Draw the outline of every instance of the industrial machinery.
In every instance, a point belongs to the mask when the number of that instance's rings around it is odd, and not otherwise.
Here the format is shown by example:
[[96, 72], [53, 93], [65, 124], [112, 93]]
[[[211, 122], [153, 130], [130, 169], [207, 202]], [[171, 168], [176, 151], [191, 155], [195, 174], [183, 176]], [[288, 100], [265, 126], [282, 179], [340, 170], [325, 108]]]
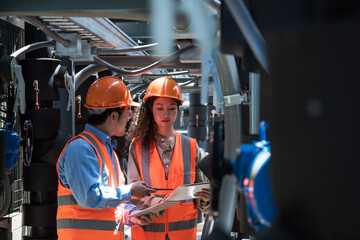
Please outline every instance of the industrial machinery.
[[[360, 24], [360, 5], [357, 1], [293, 0], [268, 1], [264, 0], [199, 0], [63, 1], [19, 0], [0, 4], [0, 239], [56, 239], [57, 179], [55, 164], [60, 153], [68, 140], [83, 130], [88, 114], [83, 107], [87, 90], [97, 78], [108, 75], [118, 76], [127, 85], [134, 99], [140, 101], [149, 83], [158, 76], [170, 76], [180, 84], [186, 101], [181, 108], [175, 125], [178, 131], [197, 139], [199, 146], [210, 154], [197, 164], [211, 180], [211, 212], [198, 221], [203, 225], [200, 239], [332, 239], [357, 237], [357, 216], [359, 206], [357, 144], [359, 114], [357, 114], [357, 67], [360, 37], [356, 32]], [[124, 170], [127, 158], [118, 151]], [[124, 139], [118, 138], [119, 145], [124, 145]]]

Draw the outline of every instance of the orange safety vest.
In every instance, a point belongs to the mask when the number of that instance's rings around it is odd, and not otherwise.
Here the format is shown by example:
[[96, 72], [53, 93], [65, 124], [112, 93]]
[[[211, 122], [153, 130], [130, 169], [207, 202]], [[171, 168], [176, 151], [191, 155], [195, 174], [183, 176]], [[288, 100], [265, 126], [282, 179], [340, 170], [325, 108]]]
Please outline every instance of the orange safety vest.
[[[113, 240], [123, 240], [123, 226], [122, 222], [123, 213], [121, 207], [115, 208], [98, 209], [90, 208], [85, 208], [78, 205], [70, 189], [64, 186], [59, 179], [58, 190], [57, 230], [58, 240], [96, 240], [100, 239]], [[119, 177], [117, 179], [112, 161], [104, 143], [99, 140], [96, 136], [89, 132], [85, 131], [80, 134], [69, 140], [69, 141], [60, 155], [59, 159], [69, 143], [75, 139], [79, 138], [83, 138], [93, 146], [96, 152], [99, 163], [102, 182], [102, 184], [112, 187], [117, 187], [125, 185], [125, 179], [120, 167], [117, 156], [113, 150], [116, 166]], [[59, 175], [58, 165], [59, 161], [58, 159], [57, 169]]]
[[[168, 180], [165, 179], [165, 169], [154, 142], [150, 143], [150, 148], [145, 149], [138, 138], [135, 141], [136, 151], [141, 179], [146, 182], [146, 185], [155, 188], [170, 188], [175, 189], [179, 186], [185, 184], [191, 184], [195, 182], [196, 174], [195, 168], [196, 152], [196, 140], [180, 134], [176, 131], [174, 151], [168, 175]], [[189, 201], [175, 205], [166, 209], [163, 217], [153, 219], [151, 224], [144, 226], [136, 226], [131, 228], [131, 235], [133, 240], [164, 240], [167, 233], [171, 240], [196, 240], [197, 222], [197, 208], [193, 201]], [[163, 190], [156, 193], [160, 195], [164, 196], [172, 192]]]

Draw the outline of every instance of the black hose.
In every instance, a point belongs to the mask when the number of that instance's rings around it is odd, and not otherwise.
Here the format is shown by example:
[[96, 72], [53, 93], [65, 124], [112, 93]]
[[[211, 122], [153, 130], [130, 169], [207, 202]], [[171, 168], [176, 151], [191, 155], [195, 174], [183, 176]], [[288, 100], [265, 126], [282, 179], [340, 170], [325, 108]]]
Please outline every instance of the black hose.
[[135, 70], [128, 70], [119, 68], [105, 61], [97, 56], [93, 56], [95, 62], [101, 65], [106, 67], [111, 70], [120, 74], [128, 76], [137, 76], [143, 74], [152, 70], [156, 68], [165, 62], [169, 61], [179, 56], [184, 53], [193, 49], [197, 47], [195, 45], [191, 45], [189, 46], [184, 48], [177, 51], [166, 57], [147, 66], [143, 68]]
[[148, 85], [147, 83], [142, 83], [144, 84], [141, 84], [137, 86], [133, 87], [135, 88], [130, 89], [130, 94], [132, 95], [136, 93], [140, 90], [142, 90], [146, 89]]
[[12, 57], [16, 58], [22, 54], [24, 54], [31, 51], [38, 49], [47, 47], [51, 47], [55, 45], [55, 43], [52, 39], [51, 41], [44, 41], [31, 44], [25, 46], [19, 49], [13, 53], [11, 54], [11, 58]]

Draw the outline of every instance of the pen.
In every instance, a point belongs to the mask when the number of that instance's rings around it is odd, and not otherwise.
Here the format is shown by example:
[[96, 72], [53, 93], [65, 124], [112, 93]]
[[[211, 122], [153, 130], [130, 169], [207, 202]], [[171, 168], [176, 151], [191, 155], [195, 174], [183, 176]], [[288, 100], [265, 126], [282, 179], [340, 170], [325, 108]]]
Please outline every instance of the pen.
[[162, 190], [172, 190], [174, 189], [166, 188], [151, 188], [157, 191]]

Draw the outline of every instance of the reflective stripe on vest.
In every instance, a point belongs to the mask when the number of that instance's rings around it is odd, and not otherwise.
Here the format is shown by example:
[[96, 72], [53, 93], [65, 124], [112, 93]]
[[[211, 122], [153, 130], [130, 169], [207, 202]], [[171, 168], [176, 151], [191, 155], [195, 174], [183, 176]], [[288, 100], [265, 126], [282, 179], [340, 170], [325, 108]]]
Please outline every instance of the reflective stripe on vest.
[[[141, 156], [142, 160], [141, 163], [143, 172], [143, 178], [147, 186], [151, 187], [151, 181], [149, 167], [149, 161], [147, 161], [150, 157], [149, 149], [146, 149], [141, 143]], [[147, 160], [145, 162], [144, 158], [145, 159]]]
[[[197, 227], [197, 219], [193, 219], [191, 220], [175, 222], [170, 222], [169, 225], [169, 231], [174, 231], [181, 230], [192, 229]], [[143, 226], [144, 231], [151, 232], [165, 232], [165, 223], [151, 223], [151, 224]]]
[[120, 231], [120, 222], [119, 222], [100, 220], [69, 219], [61, 219], [57, 220], [57, 229], [67, 229], [71, 228], [72, 229], [93, 230], [115, 231]]
[[58, 206], [71, 205], [76, 205], [77, 203], [76, 199], [72, 196], [74, 195], [64, 195], [62, 196], [58, 196]]
[[152, 232], [165, 232], [165, 223], [151, 223], [151, 224], [143, 226], [143, 228], [145, 231]]
[[169, 231], [174, 231], [181, 230], [192, 229], [197, 227], [197, 219], [193, 219], [191, 220], [175, 222], [170, 222], [169, 225]]

